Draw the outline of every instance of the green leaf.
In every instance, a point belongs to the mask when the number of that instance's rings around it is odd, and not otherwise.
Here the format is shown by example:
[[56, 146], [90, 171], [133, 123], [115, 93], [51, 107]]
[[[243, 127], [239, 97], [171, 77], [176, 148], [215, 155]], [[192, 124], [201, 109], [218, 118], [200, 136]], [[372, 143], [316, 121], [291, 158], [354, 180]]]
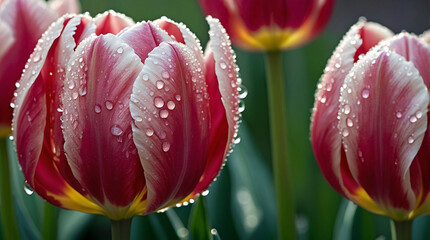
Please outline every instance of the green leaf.
[[213, 239], [211, 234], [209, 221], [207, 215], [206, 207], [202, 196], [200, 196], [194, 204], [192, 209], [191, 211], [191, 215], [189, 224], [190, 238], [192, 240], [211, 240]]
[[234, 150], [230, 157], [228, 164], [232, 181], [232, 194], [231, 198], [233, 214], [236, 226], [242, 239], [275, 239], [276, 233], [276, 217], [274, 201], [274, 192], [273, 181], [268, 166], [264, 164], [263, 160], [254, 143], [246, 124], [242, 123], [239, 134], [241, 138], [246, 140], [236, 145]]
[[340, 206], [335, 224], [334, 231], [334, 235], [333, 239], [336, 240], [350, 240], [352, 236], [352, 232], [355, 213], [356, 213], [357, 205], [350, 201], [346, 199], [343, 199]]

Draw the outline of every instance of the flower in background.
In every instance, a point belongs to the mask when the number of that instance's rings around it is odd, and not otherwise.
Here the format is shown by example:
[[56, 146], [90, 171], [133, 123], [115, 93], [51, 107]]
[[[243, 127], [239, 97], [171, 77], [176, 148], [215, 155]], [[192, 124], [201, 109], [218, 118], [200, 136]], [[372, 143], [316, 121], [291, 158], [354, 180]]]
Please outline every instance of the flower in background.
[[267, 51], [290, 49], [305, 44], [317, 36], [325, 27], [330, 17], [336, 0], [280, 0], [276, 1], [270, 0], [199, 0], [200, 4], [206, 14], [219, 18], [235, 45], [248, 50]]
[[76, 13], [80, 11], [79, 2], [76, 0], [52, 0], [48, 2], [40, 0], [5, 0], [0, 2], [0, 81], [2, 86], [0, 94], [0, 137], [3, 137], [10, 133], [10, 128], [12, 116], [12, 110], [9, 106], [15, 89], [15, 84], [19, 79], [25, 64], [29, 56], [36, 45], [37, 41], [52, 22], [65, 13]]
[[28, 62], [16, 92], [13, 131], [19, 162], [28, 185], [50, 203], [63, 208], [105, 215], [114, 220], [130, 218], [138, 214], [146, 214], [172, 206], [192, 201], [198, 195], [203, 193], [218, 174], [235, 138], [239, 119], [239, 87], [234, 56], [227, 35], [217, 19], [207, 18], [212, 33], [204, 56], [199, 41], [185, 26], [164, 18], [151, 22], [134, 23], [127, 17], [111, 11], [91, 19], [88, 15], [63, 16], [44, 33]]
[[380, 25], [361, 20], [350, 29], [336, 49], [328, 63], [317, 90], [312, 120], [311, 135], [314, 153], [323, 174], [332, 187], [342, 195], [369, 211], [387, 216], [396, 221], [405, 221], [430, 212], [430, 129], [428, 123], [428, 116], [430, 73], [430, 48], [423, 40], [412, 34], [404, 33], [393, 36], [391, 31]]

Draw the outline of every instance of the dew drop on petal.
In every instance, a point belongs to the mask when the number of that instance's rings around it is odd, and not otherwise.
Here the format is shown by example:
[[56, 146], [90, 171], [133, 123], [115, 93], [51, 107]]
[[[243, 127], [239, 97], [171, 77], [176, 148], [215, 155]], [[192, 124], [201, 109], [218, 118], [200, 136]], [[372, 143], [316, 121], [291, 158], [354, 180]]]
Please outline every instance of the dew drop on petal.
[[124, 131], [120, 128], [121, 127], [117, 125], [113, 125], [111, 128], [111, 134], [115, 136], [120, 136], [123, 132]]
[[175, 97], [175, 98], [178, 102], [181, 101], [181, 97], [178, 93]]
[[420, 111], [418, 111], [415, 115], [417, 119], [420, 119], [423, 115], [424, 114]]
[[345, 128], [344, 130], [343, 128], [342, 135], [345, 137], [349, 136], [349, 132], [348, 129]]
[[168, 142], [163, 142], [162, 145], [162, 149], [164, 152], [168, 152], [170, 148], [170, 143]]
[[94, 107], [95, 114], [96, 113], [98, 114], [101, 113], [102, 110], [100, 105], [99, 104], [95, 104]]
[[399, 110], [397, 113], [396, 111], [396, 118], [400, 119], [400, 117], [401, 119], [403, 115], [402, 114]]
[[220, 62], [219, 66], [220, 66], [221, 69], [226, 69], [227, 67], [226, 63], [224, 62]]
[[124, 49], [121, 47], [120, 47], [117, 49], [117, 53], [121, 54], [122, 52], [123, 54]]
[[162, 73], [162, 77], [165, 79], [169, 79], [170, 76], [168, 72], [167, 71], [163, 71]]
[[414, 143], [415, 140], [413, 136], [410, 136], [408, 139], [408, 143], [410, 144]]
[[106, 109], [111, 110], [113, 109], [113, 103], [110, 101], [106, 101], [105, 104]]
[[353, 127], [354, 123], [353, 122], [350, 118], [347, 118], [346, 121], [348, 127]]
[[162, 98], [160, 97], [155, 97], [154, 100], [154, 106], [158, 108], [162, 108], [164, 106], [164, 102]]
[[159, 90], [163, 88], [164, 86], [164, 82], [160, 80], [156, 82], [156, 86], [158, 90], [159, 88]]
[[151, 137], [154, 133], [153, 129], [149, 128], [148, 128], [146, 129], [145, 130], [145, 134], [150, 137], [150, 135]]
[[362, 97], [366, 99], [368, 98], [370, 93], [368, 89], [363, 89], [362, 93]]
[[345, 114], [349, 114], [351, 110], [350, 106], [349, 105], [345, 105], [344, 108], [344, 112]]
[[167, 110], [161, 110], [160, 113], [160, 117], [164, 119], [168, 117], [169, 114]]
[[167, 107], [169, 110], [173, 110], [175, 107], [175, 103], [172, 101], [168, 101], [167, 103]]
[[145, 73], [145, 74], [142, 75], [142, 79], [145, 81], [148, 81], [149, 79], [149, 75]]
[[413, 123], [417, 122], [417, 118], [415, 116], [411, 116], [409, 119], [410, 122]]

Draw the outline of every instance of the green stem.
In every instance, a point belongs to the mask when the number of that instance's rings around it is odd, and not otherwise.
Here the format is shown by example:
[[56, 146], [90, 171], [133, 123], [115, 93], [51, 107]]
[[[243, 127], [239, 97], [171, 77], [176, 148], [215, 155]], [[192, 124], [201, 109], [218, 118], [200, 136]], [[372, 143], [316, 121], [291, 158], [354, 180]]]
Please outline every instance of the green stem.
[[57, 239], [57, 230], [59, 210], [54, 206], [47, 202], [45, 202], [44, 205], [44, 214], [43, 233], [44, 239], [49, 240], [53, 240]]
[[395, 240], [411, 240], [412, 238], [412, 222], [413, 220], [400, 221], [390, 220], [391, 230], [392, 239]]
[[111, 220], [112, 238], [112, 240], [128, 240], [130, 239], [130, 235], [131, 229], [132, 218], [128, 219], [114, 220]]
[[277, 223], [278, 235], [278, 239], [296, 239], [294, 216], [294, 204], [292, 196], [292, 191], [290, 181], [290, 177], [287, 158], [287, 145], [286, 116], [285, 87], [282, 71], [282, 53], [279, 51], [267, 52], [266, 59], [267, 83], [270, 124], [272, 159], [277, 206], [278, 219]]
[[0, 210], [2, 229], [5, 239], [19, 239], [19, 231], [16, 218], [14, 212], [13, 198], [12, 194], [11, 185], [11, 181], [10, 164], [7, 151], [7, 138], [0, 138], [0, 205], [1, 203]]

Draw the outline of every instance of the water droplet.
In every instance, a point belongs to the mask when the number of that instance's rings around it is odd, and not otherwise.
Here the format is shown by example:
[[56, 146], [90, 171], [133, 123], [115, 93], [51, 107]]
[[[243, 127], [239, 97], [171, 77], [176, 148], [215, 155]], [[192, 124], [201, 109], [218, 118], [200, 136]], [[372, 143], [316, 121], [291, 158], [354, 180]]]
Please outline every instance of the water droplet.
[[162, 149], [164, 152], [168, 152], [170, 148], [170, 143], [168, 142], [163, 142], [162, 145]]
[[74, 81], [69, 81], [68, 83], [68, 87], [71, 91], [75, 86], [75, 85]]
[[239, 103], [238, 111], [241, 113], [245, 110], [245, 104], [243, 100], [240, 100]]
[[345, 105], [344, 108], [344, 113], [348, 115], [350, 113], [351, 109], [349, 105]]
[[111, 128], [111, 134], [115, 136], [120, 136], [123, 132], [124, 131], [120, 128], [121, 127], [117, 125], [113, 125]]
[[368, 98], [370, 94], [369, 89], [363, 89], [362, 92], [362, 97], [366, 99]]
[[409, 119], [410, 122], [413, 123], [417, 122], [417, 118], [415, 116], [411, 116]]
[[226, 69], [227, 67], [226, 63], [224, 62], [220, 62], [219, 66], [220, 66], [221, 69]]
[[340, 68], [342, 66], [338, 63], [336, 63], [335, 66], [336, 68]]
[[400, 119], [400, 117], [401, 119], [403, 115], [402, 114], [399, 110], [397, 113], [396, 111], [396, 118]]
[[424, 114], [420, 111], [418, 111], [415, 115], [417, 119], [420, 119], [423, 115]]
[[136, 122], [142, 122], [143, 120], [143, 118], [139, 116], [136, 116], [135, 119]]
[[160, 80], [156, 82], [156, 86], [158, 90], [159, 88], [159, 90], [163, 88], [164, 86], [164, 82]]
[[408, 139], [408, 143], [410, 144], [414, 143], [415, 140], [413, 136], [410, 136]]
[[95, 113], [99, 114], [99, 112], [100, 114], [102, 110], [100, 105], [96, 104], [95, 103], [94, 109]]
[[123, 54], [124, 49], [121, 47], [120, 47], [117, 49], [117, 53], [121, 54], [122, 52]]
[[110, 101], [106, 101], [105, 104], [106, 109], [111, 110], [113, 109], [113, 103]]
[[173, 110], [175, 107], [175, 103], [172, 101], [168, 101], [167, 103], [167, 107], [169, 110]]
[[162, 108], [164, 106], [164, 102], [162, 98], [160, 97], [155, 97], [154, 100], [154, 106], [158, 108]]
[[169, 79], [170, 76], [168, 72], [167, 71], [163, 71], [162, 73], [162, 77], [165, 79]]
[[245, 86], [241, 85], [239, 88], [239, 93], [238, 97], [241, 99], [247, 98], [246, 97], [248, 94], [248, 92]]
[[348, 129], [345, 128], [344, 130], [343, 128], [342, 135], [345, 137], [349, 136], [349, 132]]
[[35, 63], [40, 61], [41, 60], [41, 56], [40, 52], [36, 52], [33, 58], [33, 62], [35, 62]]
[[178, 102], [181, 101], [181, 97], [178, 93], [175, 97], [175, 98]]
[[77, 99], [79, 95], [78, 92], [73, 92], [72, 94], [72, 98], [75, 99]]
[[86, 87], [82, 87], [79, 89], [79, 93], [81, 96], [85, 96], [87, 94], [87, 90]]
[[148, 81], [149, 79], [149, 75], [145, 73], [145, 74], [142, 75], [142, 79], [145, 81]]
[[23, 188], [25, 193], [30, 196], [31, 195], [32, 195], [34, 191], [33, 190], [28, 183], [26, 179], [24, 182], [24, 184]]
[[167, 110], [161, 110], [160, 113], [160, 117], [164, 119], [168, 117], [169, 114]]
[[145, 130], [145, 134], [150, 137], [150, 135], [151, 137], [154, 133], [153, 129], [149, 128], [148, 128], [146, 129]]
[[326, 104], [326, 99], [327, 101], [326, 96], [322, 96], [320, 100], [320, 102], [324, 104], [325, 102]]
[[347, 118], [346, 121], [348, 127], [353, 127], [354, 123], [353, 122], [350, 118]]

